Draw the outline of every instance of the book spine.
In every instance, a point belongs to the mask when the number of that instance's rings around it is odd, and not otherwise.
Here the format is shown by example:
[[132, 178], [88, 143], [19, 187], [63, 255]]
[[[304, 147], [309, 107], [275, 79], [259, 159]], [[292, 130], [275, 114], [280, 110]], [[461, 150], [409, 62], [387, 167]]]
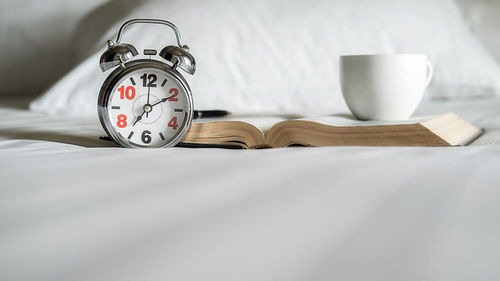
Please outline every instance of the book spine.
[[274, 148], [270, 145], [266, 144], [260, 144], [258, 145], [254, 145], [256, 146], [249, 147], [249, 149], [265, 149]]

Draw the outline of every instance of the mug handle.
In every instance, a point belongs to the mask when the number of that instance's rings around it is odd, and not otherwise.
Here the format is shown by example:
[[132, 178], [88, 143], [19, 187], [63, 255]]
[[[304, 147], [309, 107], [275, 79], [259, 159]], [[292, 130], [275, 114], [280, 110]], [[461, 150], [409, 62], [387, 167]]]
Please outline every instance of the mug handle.
[[432, 79], [434, 72], [433, 66], [431, 62], [428, 59], [427, 61], [427, 78], [424, 89], [425, 87], [426, 89], [429, 85]]

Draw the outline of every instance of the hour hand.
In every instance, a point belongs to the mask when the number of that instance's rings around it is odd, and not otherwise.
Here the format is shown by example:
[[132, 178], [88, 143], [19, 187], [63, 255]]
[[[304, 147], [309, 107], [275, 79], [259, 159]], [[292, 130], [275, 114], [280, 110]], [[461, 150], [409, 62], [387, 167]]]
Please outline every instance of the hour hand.
[[173, 95], [169, 97], [166, 97], [162, 99], [151, 106], [153, 107], [161, 103], [165, 102], [171, 98], [173, 97]]

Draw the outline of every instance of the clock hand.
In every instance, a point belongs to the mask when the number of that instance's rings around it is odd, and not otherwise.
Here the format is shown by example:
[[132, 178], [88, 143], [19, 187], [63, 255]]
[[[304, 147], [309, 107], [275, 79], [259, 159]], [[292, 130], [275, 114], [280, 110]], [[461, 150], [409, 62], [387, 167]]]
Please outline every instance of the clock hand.
[[144, 110], [142, 114], [138, 116], [136, 120], [133, 124], [134, 127], [135, 125], [135, 124], [141, 120], [143, 115], [145, 115], [143, 114], [147, 112]]
[[[150, 88], [148, 85], [148, 90], [147, 101], [148, 106], [150, 102]], [[146, 112], [146, 118], [148, 118], [148, 116], [149, 112]]]
[[[169, 99], [175, 95], [172, 95], [172, 96], [164, 98], [156, 103], [150, 106], [150, 110], [148, 111], [145, 108], [141, 115], [138, 116], [136, 120], [133, 124], [134, 127], [135, 125], [135, 124], [141, 120], [142, 120], [142, 116], [146, 113], [146, 117], [148, 116], [148, 112], [151, 111], [153, 107], [163, 102], [165, 102]], [[149, 90], [149, 87], [148, 88]], [[149, 105], [149, 102], [148, 103]]]
[[153, 107], [161, 103], [165, 102], [169, 99], [173, 97], [175, 95], [173, 95], [169, 97], [166, 97], [152, 105], [150, 106]]

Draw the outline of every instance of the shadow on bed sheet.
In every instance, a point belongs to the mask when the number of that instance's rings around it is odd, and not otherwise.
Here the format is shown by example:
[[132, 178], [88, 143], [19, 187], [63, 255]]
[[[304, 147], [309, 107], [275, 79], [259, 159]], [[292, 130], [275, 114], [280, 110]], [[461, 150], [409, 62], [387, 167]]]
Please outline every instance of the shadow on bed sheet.
[[104, 147], [119, 147], [115, 142], [107, 140], [100, 139], [99, 136], [94, 137], [92, 136], [85, 136], [70, 134], [66, 134], [62, 132], [46, 131], [35, 131], [7, 129], [0, 129], [0, 139], [24, 140], [43, 141], [74, 145], [91, 148]]

